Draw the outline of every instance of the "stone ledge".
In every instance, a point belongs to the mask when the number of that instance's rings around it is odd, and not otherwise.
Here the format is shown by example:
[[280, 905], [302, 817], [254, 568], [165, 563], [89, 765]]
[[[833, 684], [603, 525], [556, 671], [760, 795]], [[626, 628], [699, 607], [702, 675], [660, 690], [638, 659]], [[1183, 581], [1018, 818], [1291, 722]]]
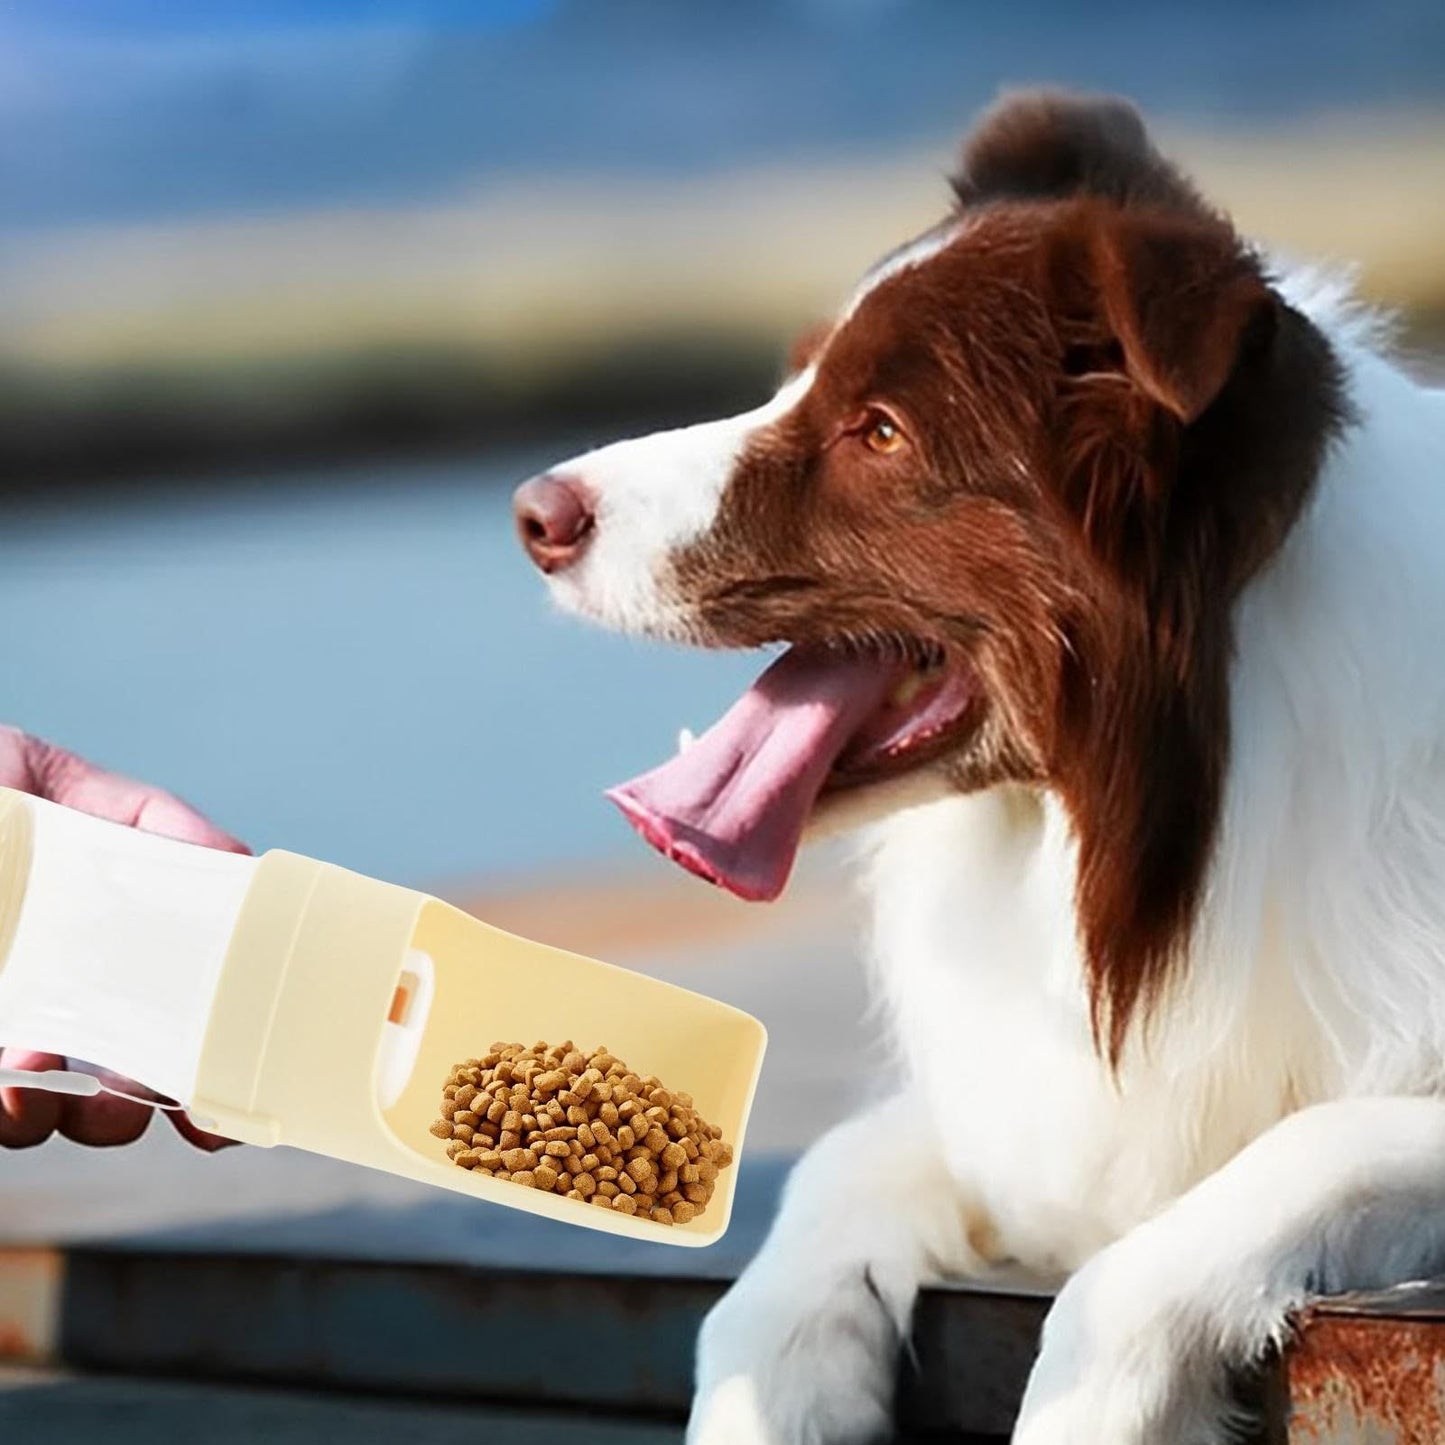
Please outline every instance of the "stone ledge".
[[[223, 1253], [123, 1245], [65, 1251], [14, 1251], [0, 1257], [0, 1356], [97, 1376], [251, 1386], [530, 1412], [564, 1412], [653, 1425], [637, 1439], [671, 1439], [660, 1427], [683, 1419], [690, 1391], [692, 1345], [699, 1322], [728, 1284], [720, 1276], [632, 1272], [620, 1258], [589, 1271], [305, 1257], [299, 1254]], [[1266, 1424], [1257, 1445], [1440, 1445], [1445, 1439], [1445, 1285], [1433, 1284], [1319, 1301], [1300, 1315], [1294, 1341], [1261, 1381]], [[959, 1288], [927, 1290], [919, 1302], [898, 1395], [899, 1444], [1006, 1440], [1049, 1302], [1040, 1296]]]

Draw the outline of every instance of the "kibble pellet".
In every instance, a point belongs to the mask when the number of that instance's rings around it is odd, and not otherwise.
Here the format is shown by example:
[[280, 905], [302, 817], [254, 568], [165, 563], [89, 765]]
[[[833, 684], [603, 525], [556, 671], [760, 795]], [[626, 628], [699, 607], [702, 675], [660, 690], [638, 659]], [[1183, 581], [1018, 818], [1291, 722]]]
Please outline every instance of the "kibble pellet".
[[494, 1042], [485, 1055], [459, 1063], [448, 1076], [434, 1133], [455, 1165], [513, 1183], [666, 1225], [685, 1224], [702, 1214], [714, 1193], [718, 1172], [732, 1163], [733, 1152], [716, 1127], [699, 1118], [690, 1094], [665, 1088], [655, 1076], [639, 1076], [601, 1047], [588, 1056], [569, 1041], [557, 1046]]

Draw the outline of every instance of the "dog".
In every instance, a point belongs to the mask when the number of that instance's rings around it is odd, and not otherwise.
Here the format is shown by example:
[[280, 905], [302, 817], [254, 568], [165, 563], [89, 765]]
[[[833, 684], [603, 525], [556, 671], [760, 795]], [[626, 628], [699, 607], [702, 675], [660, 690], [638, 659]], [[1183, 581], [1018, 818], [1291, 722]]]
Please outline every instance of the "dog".
[[947, 217], [873, 267], [834, 322], [805, 338], [777, 395], [748, 414], [602, 447], [521, 485], [514, 502], [521, 539], [563, 608], [613, 628], [711, 647], [788, 646], [725, 717], [672, 760], [612, 795], [646, 839], [688, 869], [749, 899], [775, 898], [806, 832], [856, 829], [878, 981], [901, 1057], [899, 1094], [824, 1136], [798, 1163], [767, 1244], [701, 1330], [690, 1445], [857, 1445], [887, 1436], [897, 1366], [920, 1284], [1018, 1268], [1058, 1289], [1016, 1425], [1015, 1445], [1221, 1445], [1241, 1424], [1230, 1381], [1283, 1342], [1293, 1310], [1314, 1293], [1393, 1284], [1445, 1266], [1445, 403], [1391, 361], [1377, 321], [1327, 274], [1272, 265], [1159, 153], [1134, 108], [1109, 98], [1026, 92], [1000, 100], [965, 142]]

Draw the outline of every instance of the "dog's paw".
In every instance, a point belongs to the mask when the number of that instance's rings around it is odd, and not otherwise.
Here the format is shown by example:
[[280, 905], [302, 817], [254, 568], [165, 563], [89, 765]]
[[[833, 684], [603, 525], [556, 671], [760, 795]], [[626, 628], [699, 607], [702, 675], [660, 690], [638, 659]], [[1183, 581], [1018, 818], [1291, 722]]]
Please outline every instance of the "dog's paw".
[[698, 1390], [687, 1432], [687, 1445], [871, 1445], [890, 1436], [895, 1370], [901, 1341], [894, 1316], [870, 1276], [859, 1270], [857, 1275], [809, 1287], [798, 1280], [786, 1292], [774, 1284], [743, 1279], [708, 1316], [699, 1341]]
[[1243, 1421], [1228, 1391], [1228, 1372], [1219, 1353], [1219, 1336], [1208, 1325], [1177, 1261], [1160, 1260], [1128, 1238], [1099, 1254], [1069, 1281], [1051, 1309], [1012, 1441], [1017, 1445], [1229, 1445]]

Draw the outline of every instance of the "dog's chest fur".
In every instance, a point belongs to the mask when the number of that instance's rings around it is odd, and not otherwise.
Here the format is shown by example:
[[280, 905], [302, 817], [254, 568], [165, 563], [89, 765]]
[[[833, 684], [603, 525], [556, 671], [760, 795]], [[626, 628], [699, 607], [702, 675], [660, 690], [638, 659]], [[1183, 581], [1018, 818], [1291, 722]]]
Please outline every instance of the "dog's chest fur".
[[1301, 1060], [1311, 1049], [1289, 1024], [1304, 1017], [1283, 970], [1261, 968], [1220, 1037], [1211, 1032], [1208, 1000], [1198, 999], [1200, 1029], [1190, 1037], [1157, 1037], [1153, 1048], [1131, 1052], [1116, 1077], [1094, 1046], [1072, 915], [1072, 845], [1060, 814], [1023, 790], [944, 800], [892, 818], [872, 832], [868, 877], [874, 905], [873, 957], [879, 989], [889, 1008], [899, 1049], [957, 1180], [988, 1195], [966, 1201], [980, 1218], [975, 1242], [1000, 1261], [1017, 1260], [1044, 1278], [1065, 1273], [1217, 1167], [1253, 1137], [1300, 1103]]
[[899, 815], [876, 827], [870, 838], [869, 883], [874, 905], [873, 961], [901, 1054], [961, 1187], [988, 1193], [965, 1201], [980, 1219], [974, 1243], [999, 1260], [1017, 1260], [1044, 1279], [1063, 1274], [1219, 1166], [1250, 1139], [1300, 1103], [1312, 1046], [1290, 1022], [1308, 1022], [1284, 970], [1262, 967], [1218, 1031], [1211, 1030], [1210, 1000], [1197, 998], [1199, 1029], [1158, 1035], [1150, 1049], [1133, 1051], [1116, 1077], [1095, 1048], [1072, 914], [1073, 848], [1061, 815], [1047, 803], [1021, 790], [945, 800]]

